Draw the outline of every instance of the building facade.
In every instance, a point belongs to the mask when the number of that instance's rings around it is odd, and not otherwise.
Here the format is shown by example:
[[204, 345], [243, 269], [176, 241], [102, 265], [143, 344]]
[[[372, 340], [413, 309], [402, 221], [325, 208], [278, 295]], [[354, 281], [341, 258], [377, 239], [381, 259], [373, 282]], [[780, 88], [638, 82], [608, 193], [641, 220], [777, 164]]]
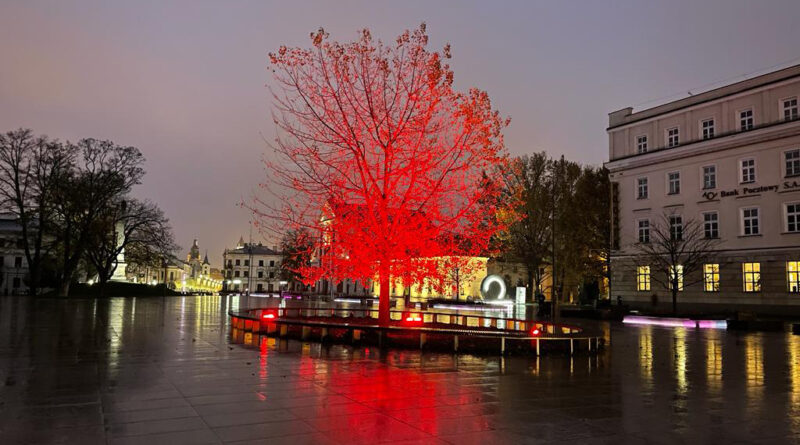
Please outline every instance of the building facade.
[[223, 251], [224, 276], [223, 291], [251, 294], [256, 293], [278, 293], [281, 289], [281, 282], [280, 269], [282, 258], [282, 254], [276, 250], [260, 244], [245, 243], [241, 237], [235, 248]]
[[0, 288], [3, 295], [19, 295], [28, 293], [28, 286], [27, 282], [29, 273], [28, 265], [22, 244], [22, 229], [14, 215], [0, 215]]
[[800, 69], [797, 65], [638, 112], [626, 108], [609, 114], [609, 169], [612, 186], [612, 209], [611, 296], [636, 305], [667, 305], [669, 290], [655, 283], [651, 266], [636, 245], [650, 242], [651, 232], [656, 223], [668, 224], [670, 233], [680, 234], [690, 221], [702, 226], [703, 236], [718, 239], [713, 246], [713, 259], [703, 264], [693, 277], [681, 277], [678, 301], [685, 308], [739, 310], [753, 309], [763, 312], [800, 312], [800, 139], [800, 121], [798, 117], [798, 99], [800, 95]]

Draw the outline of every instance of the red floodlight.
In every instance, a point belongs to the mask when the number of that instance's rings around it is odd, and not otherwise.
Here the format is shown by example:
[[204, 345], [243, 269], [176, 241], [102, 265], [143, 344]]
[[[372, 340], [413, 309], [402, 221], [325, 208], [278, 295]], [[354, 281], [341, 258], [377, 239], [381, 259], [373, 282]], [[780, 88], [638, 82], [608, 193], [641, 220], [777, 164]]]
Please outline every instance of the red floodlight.
[[405, 313], [402, 318], [406, 323], [411, 324], [419, 324], [423, 322], [421, 314], [417, 313]]
[[264, 320], [273, 320], [277, 318], [276, 314], [274, 312], [270, 311], [271, 312], [266, 312], [262, 313], [262, 317], [260, 317]]

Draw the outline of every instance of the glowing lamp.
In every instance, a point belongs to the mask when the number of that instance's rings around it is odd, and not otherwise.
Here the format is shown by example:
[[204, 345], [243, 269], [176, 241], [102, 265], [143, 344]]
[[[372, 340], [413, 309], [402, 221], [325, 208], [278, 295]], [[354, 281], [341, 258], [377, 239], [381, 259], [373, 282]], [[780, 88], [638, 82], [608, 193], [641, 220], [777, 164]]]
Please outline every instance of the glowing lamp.
[[261, 320], [273, 320], [277, 318], [276, 314], [274, 312], [270, 311], [271, 312], [266, 312], [262, 314], [261, 318], [263, 319]]
[[422, 322], [422, 318], [420, 314], [416, 313], [407, 313], [403, 315], [403, 320], [408, 323], [416, 324]]
[[531, 332], [531, 335], [536, 336], [540, 335], [540, 330], [537, 328], [533, 328]]

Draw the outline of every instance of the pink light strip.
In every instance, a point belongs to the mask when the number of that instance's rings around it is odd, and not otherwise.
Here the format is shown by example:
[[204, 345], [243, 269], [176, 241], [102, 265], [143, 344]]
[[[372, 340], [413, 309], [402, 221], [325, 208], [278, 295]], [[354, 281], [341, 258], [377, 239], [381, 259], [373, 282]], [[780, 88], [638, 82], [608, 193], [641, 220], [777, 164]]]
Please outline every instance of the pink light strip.
[[670, 327], [683, 327], [690, 328], [713, 329], [727, 329], [727, 322], [723, 320], [695, 320], [683, 318], [666, 318], [639, 316], [629, 316], [631, 315], [623, 317], [623, 323], [629, 324], [650, 325]]

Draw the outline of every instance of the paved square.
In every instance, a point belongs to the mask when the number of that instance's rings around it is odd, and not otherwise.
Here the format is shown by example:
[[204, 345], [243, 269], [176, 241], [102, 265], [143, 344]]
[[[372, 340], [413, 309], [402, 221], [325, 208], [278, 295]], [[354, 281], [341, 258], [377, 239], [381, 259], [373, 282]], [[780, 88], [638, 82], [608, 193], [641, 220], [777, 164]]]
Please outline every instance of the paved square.
[[780, 333], [758, 334], [611, 325], [612, 346], [598, 356], [487, 357], [311, 344], [263, 339], [253, 348], [228, 343], [228, 299], [218, 297], [108, 298], [104, 300], [0, 298], [0, 443], [127, 444], [167, 445], [231, 443], [306, 444], [369, 444], [385, 442], [412, 444], [666, 443], [790, 443], [800, 441], [800, 337]]

